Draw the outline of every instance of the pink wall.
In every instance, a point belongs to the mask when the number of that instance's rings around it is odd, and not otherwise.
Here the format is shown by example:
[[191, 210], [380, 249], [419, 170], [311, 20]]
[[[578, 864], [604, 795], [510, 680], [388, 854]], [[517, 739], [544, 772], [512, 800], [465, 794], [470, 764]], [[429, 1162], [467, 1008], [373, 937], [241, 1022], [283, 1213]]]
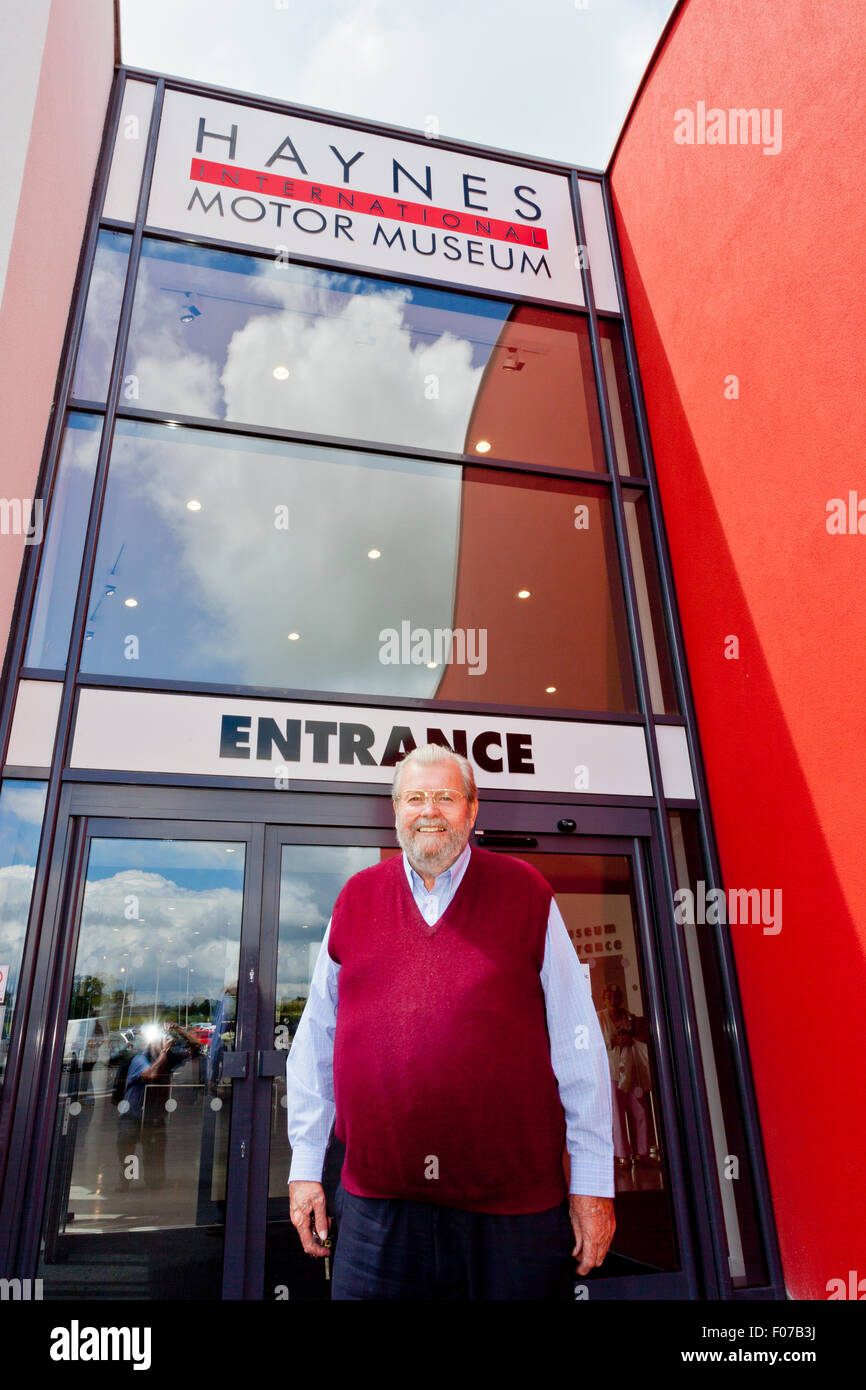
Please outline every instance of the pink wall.
[[[866, 504], [866, 379], [862, 172], [865, 140], [866, 5], [815, 0], [688, 0], [658, 56], [612, 164], [612, 187], [726, 887], [782, 888], [784, 925], [776, 937], [748, 925], [732, 926], [787, 1286], [797, 1298], [826, 1298], [828, 1280], [866, 1273], [866, 1208], [861, 1191], [866, 1132], [862, 1082], [866, 991], [866, 534], [828, 535], [826, 504], [855, 490]], [[674, 112], [704, 101], [708, 108], [756, 107], [782, 111], [781, 152], [765, 155], [758, 144], [676, 144]], [[739, 399], [725, 399], [725, 377], [739, 377]], [[739, 660], [724, 659], [727, 636], [739, 638]]]
[[[111, 85], [115, 53], [113, 0], [87, 0], [87, 4], [52, 0], [31, 131], [0, 316], [0, 417], [3, 429], [0, 493], [5, 498], [33, 498], [42, 454]], [[25, 545], [23, 535], [0, 535], [0, 650], [6, 650]]]

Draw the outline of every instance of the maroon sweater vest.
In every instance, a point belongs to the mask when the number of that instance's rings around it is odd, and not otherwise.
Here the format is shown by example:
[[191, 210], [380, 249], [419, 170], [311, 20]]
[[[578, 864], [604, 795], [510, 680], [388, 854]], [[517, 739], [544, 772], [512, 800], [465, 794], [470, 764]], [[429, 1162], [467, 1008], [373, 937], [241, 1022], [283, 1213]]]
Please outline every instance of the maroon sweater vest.
[[464, 876], [448, 908], [432, 927], [422, 919], [407, 881], [401, 855], [353, 875], [340, 893], [332, 917], [328, 953], [340, 965], [334, 1055], [336, 1134], [347, 1146], [341, 1182], [353, 1195], [430, 1202], [481, 1212], [515, 1214], [545, 1211], [567, 1195], [562, 1162], [565, 1119], [551, 1062], [541, 977], [551, 889], [541, 876], [525, 863], [473, 847]]

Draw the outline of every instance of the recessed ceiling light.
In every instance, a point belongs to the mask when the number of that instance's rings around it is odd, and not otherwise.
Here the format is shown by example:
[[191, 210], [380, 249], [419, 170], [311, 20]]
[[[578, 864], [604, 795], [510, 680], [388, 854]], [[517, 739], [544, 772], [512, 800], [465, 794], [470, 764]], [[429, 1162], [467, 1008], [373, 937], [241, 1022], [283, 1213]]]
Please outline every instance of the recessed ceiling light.
[[439, 664], [440, 663], [432, 661], [427, 663], [426, 662], [428, 669], [437, 669]]
[[546, 693], [550, 694], [555, 693], [557, 688], [552, 685], [545, 688], [546, 689]]
[[196, 499], [190, 499], [186, 505], [188, 510], [193, 511], [201, 510], [201, 502]]
[[375, 560], [381, 557], [381, 551], [375, 548], [373, 548], [367, 552], [368, 558]]
[[517, 597], [521, 599], [525, 599], [530, 597], [530, 591], [527, 589], [522, 589], [517, 592]]
[[300, 634], [296, 632], [290, 632], [288, 635], [288, 640], [293, 641], [299, 640]]
[[278, 365], [273, 370], [273, 377], [278, 380], [282, 381], [288, 379], [290, 372], [286, 366], [282, 365]]
[[489, 452], [492, 446], [490, 441], [483, 439], [477, 442], [475, 446], [476, 452], [483, 453]]
[[127, 598], [124, 602], [125, 606], [132, 607], [138, 606], [138, 601], [134, 598]]

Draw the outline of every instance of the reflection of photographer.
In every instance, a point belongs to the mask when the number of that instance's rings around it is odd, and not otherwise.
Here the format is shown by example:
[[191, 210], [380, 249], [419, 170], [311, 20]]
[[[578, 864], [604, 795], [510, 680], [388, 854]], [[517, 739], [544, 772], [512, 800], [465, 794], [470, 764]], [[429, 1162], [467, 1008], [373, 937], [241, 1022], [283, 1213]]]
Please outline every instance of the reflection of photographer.
[[[117, 1152], [122, 1166], [139, 1141], [142, 1147], [142, 1176], [148, 1187], [161, 1188], [165, 1182], [166, 1100], [170, 1091], [171, 1075], [191, 1057], [199, 1054], [201, 1047], [194, 1034], [174, 1022], [163, 1025], [146, 1025], [142, 1030], [143, 1048], [131, 1061], [126, 1078], [124, 1099], [118, 1107], [119, 1123], [117, 1138]], [[145, 1115], [145, 1096], [148, 1089], [147, 1110]]]
[[[629, 1012], [625, 1006], [621, 989], [616, 985], [605, 988], [603, 996], [604, 1007], [598, 1014], [608, 1053], [612, 1091], [612, 1112], [615, 1156], [617, 1166], [626, 1167], [632, 1162], [639, 1166], [657, 1166], [657, 1161], [649, 1155], [649, 1130], [648, 1093], [652, 1085], [647, 1046], [648, 1034], [644, 1017]], [[634, 1153], [626, 1122], [627, 1113], [631, 1119], [636, 1147]]]

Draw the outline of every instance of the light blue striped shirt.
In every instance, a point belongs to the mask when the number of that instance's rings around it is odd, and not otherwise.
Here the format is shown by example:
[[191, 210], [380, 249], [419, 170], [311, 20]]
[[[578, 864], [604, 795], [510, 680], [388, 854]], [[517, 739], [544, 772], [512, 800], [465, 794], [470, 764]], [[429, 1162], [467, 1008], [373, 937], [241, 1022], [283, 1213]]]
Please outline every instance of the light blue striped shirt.
[[[570, 1193], [614, 1197], [610, 1075], [606, 1049], [586, 979], [555, 900], [551, 900], [540, 981], [544, 992], [552, 1065], [566, 1119], [566, 1144], [571, 1166]], [[320, 1182], [335, 1113], [333, 1082], [333, 1045], [336, 1022], [339, 966], [328, 954], [329, 921], [314, 968], [309, 996], [288, 1056], [286, 1066], [288, 1135], [293, 1154], [289, 1179]], [[454, 897], [467, 867], [471, 851], [469, 843], [453, 865], [436, 878], [430, 893], [403, 853], [404, 868], [417, 905], [428, 924], [437, 921]]]

